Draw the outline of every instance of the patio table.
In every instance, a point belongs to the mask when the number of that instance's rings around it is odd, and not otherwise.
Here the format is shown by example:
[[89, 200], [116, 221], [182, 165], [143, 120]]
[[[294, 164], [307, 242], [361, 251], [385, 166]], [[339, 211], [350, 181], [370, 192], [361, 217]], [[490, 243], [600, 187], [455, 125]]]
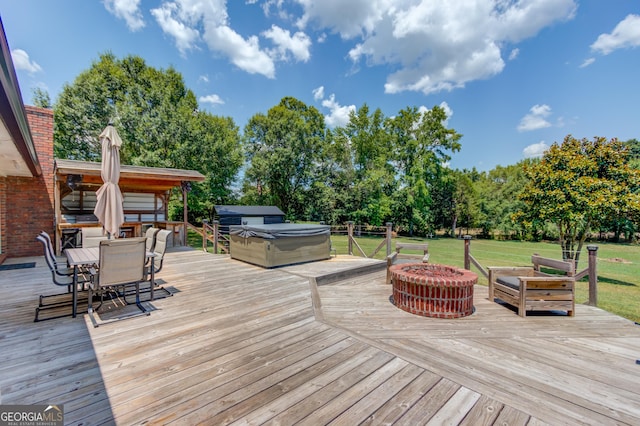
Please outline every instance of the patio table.
[[[77, 302], [78, 298], [77, 294], [78, 280], [78, 269], [82, 266], [98, 265], [99, 263], [100, 254], [99, 247], [90, 247], [88, 248], [69, 248], [64, 251], [68, 261], [69, 266], [73, 267], [73, 280], [72, 303], [72, 315], [74, 319], [77, 314]], [[155, 272], [153, 266], [150, 269], [150, 300], [154, 300]], [[147, 251], [146, 254], [147, 259], [155, 257], [155, 253]]]

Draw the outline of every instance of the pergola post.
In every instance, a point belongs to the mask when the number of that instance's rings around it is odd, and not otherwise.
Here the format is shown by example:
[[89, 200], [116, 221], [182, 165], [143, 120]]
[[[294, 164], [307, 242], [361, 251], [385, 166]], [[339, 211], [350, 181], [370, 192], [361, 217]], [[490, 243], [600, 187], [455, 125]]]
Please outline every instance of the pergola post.
[[191, 185], [189, 181], [181, 181], [181, 185], [183, 197], [183, 228], [184, 232], [182, 244], [183, 246], [187, 246], [188, 222], [188, 211], [187, 198], [187, 194], [191, 189]]

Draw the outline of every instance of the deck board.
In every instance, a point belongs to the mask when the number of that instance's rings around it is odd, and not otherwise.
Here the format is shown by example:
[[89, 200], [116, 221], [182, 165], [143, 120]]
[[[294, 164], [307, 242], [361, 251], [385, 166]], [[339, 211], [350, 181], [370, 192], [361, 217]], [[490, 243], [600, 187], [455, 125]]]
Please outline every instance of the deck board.
[[390, 302], [391, 287], [384, 283], [385, 272], [375, 261], [341, 257], [322, 262], [267, 270], [219, 255], [177, 249], [168, 253], [158, 280], [175, 295], [144, 304], [152, 311], [150, 316], [133, 318], [94, 328], [84, 315], [33, 323], [37, 295], [58, 293], [64, 290], [53, 286], [42, 258], [24, 259], [37, 262], [36, 269], [0, 271], [0, 350], [4, 362], [0, 366], [0, 404], [64, 404], [66, 424], [237, 424], [334, 424], [338, 425], [417, 424], [640, 424], [640, 370], [634, 360], [640, 358], [640, 326], [594, 307], [578, 305], [575, 317], [536, 314], [522, 319], [509, 308], [486, 300], [486, 287], [476, 286], [474, 315], [453, 320], [422, 318], [399, 310]]

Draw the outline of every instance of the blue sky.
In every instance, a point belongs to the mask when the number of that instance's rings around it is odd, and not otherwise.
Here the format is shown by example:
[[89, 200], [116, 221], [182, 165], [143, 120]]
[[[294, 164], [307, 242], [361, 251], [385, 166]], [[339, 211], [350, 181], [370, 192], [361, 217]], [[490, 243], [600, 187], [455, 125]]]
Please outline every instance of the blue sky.
[[288, 95], [318, 108], [330, 127], [346, 123], [349, 111], [366, 103], [371, 109], [380, 108], [386, 116], [393, 116], [403, 108], [443, 106], [449, 113], [448, 125], [463, 134], [461, 151], [452, 155], [451, 167], [486, 170], [515, 163], [526, 157], [539, 155], [546, 147], [570, 134], [578, 138], [600, 136], [623, 139], [640, 138], [640, 2], [636, 0], [440, 0], [57, 0], [0, 0], [0, 11], [25, 104], [31, 104], [34, 87], [46, 90], [54, 103], [64, 84], [69, 84], [108, 50], [120, 58], [133, 54], [144, 58], [149, 66], [165, 69], [171, 66], [183, 75], [186, 86], [196, 94], [201, 108], [213, 114], [232, 117], [241, 130], [253, 114], [266, 111]]

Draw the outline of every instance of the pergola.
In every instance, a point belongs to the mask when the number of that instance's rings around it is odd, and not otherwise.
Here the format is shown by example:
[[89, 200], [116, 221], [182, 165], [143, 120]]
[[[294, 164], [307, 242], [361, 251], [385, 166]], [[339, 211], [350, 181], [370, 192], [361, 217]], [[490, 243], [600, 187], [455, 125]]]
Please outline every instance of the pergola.
[[[168, 216], [167, 206], [171, 190], [177, 187], [181, 188], [183, 199], [184, 211], [183, 222], [172, 222], [164, 221], [164, 225], [173, 226], [183, 226], [183, 238], [186, 240], [187, 220], [187, 194], [190, 189], [190, 182], [205, 181], [205, 176], [197, 171], [177, 169], [121, 165], [119, 187], [123, 193], [135, 193], [154, 194], [154, 207], [147, 210], [125, 211], [125, 214], [154, 214], [154, 222], [158, 222], [158, 200], [161, 200], [165, 220]], [[94, 192], [102, 185], [101, 170], [101, 163], [61, 159], [55, 159], [55, 208], [56, 232], [59, 243], [63, 229], [96, 226], [96, 221], [91, 221], [80, 223], [65, 223], [63, 216], [63, 209], [62, 202], [63, 198], [75, 190], [79, 192], [81, 207], [83, 194], [87, 192]], [[135, 228], [134, 234], [141, 235], [141, 221], [125, 223]]]

